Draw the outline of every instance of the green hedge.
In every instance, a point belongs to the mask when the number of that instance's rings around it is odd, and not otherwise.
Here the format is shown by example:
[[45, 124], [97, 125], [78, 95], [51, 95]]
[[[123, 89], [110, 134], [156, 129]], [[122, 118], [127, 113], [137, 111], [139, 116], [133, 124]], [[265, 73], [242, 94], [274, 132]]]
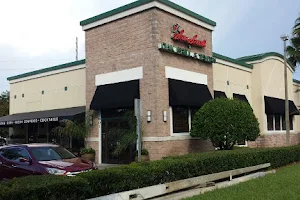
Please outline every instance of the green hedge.
[[45, 200], [43, 199], [51, 200], [65, 199], [64, 200], [86, 199], [87, 196], [91, 196], [90, 189], [88, 186], [89, 183], [86, 180], [79, 177], [66, 177], [50, 175], [42, 175], [40, 176], [29, 176], [20, 178], [16, 178], [9, 181], [1, 181], [0, 190], [0, 199], [11, 200]]
[[256, 149], [243, 149], [227, 151], [221, 151], [193, 154], [166, 158], [162, 160], [142, 163], [135, 163], [125, 166], [83, 173], [76, 177], [40, 176], [34, 176], [21, 178], [6, 182], [0, 182], [0, 199], [55, 199], [81, 199], [101, 196], [114, 193], [144, 187], [178, 180], [213, 173], [239, 168], [261, 164], [270, 162], [272, 168], [277, 168], [291, 163], [300, 161], [300, 146], [294, 146], [292, 147]]

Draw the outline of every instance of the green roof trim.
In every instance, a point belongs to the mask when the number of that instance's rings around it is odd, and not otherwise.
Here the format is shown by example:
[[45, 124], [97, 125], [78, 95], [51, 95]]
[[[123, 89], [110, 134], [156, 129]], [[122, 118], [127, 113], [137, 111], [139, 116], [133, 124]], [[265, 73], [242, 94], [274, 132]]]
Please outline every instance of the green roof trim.
[[[257, 60], [261, 60], [268, 57], [275, 56], [273, 57], [278, 57], [282, 59], [284, 59], [284, 56], [282, 54], [275, 52], [265, 52], [267, 53], [263, 53], [254, 55], [246, 56], [238, 58], [236, 59], [238, 60], [246, 62], [256, 61]], [[294, 69], [294, 67], [292, 63], [287, 60], [288, 64]]]
[[224, 60], [235, 64], [240, 65], [249, 69], [253, 69], [253, 65], [249, 64], [239, 60], [228, 57], [217, 53], [213, 52], [213, 57], [217, 58], [218, 59]]
[[293, 79], [293, 82], [296, 83], [300, 84], [300, 80]]
[[87, 25], [102, 19], [118, 14], [136, 7], [138, 7], [151, 2], [156, 1], [161, 3], [170, 7], [186, 14], [190, 16], [200, 20], [212, 26], [216, 26], [216, 22], [213, 21], [198, 14], [183, 7], [168, 0], [138, 0], [136, 1], [131, 3], [112, 10], [106, 12], [101, 14], [87, 19], [80, 22], [80, 25], [83, 26]]
[[9, 77], [6, 79], [9, 81], [18, 79], [22, 78], [39, 74], [48, 72], [53, 71], [70, 67], [78, 65], [85, 64], [85, 59], [81, 60], [80, 60], [72, 62], [59, 65], [50, 67], [37, 70], [33, 71], [18, 75]]

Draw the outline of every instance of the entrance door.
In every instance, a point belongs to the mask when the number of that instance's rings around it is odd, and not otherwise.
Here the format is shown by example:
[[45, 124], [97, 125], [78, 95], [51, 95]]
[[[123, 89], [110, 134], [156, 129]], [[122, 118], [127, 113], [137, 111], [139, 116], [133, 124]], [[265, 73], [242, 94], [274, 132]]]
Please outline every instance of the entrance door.
[[27, 143], [37, 143], [38, 131], [38, 124], [36, 123], [31, 123], [33, 124], [28, 124], [28, 139]]
[[113, 153], [118, 145], [122, 145], [126, 142], [123, 137], [129, 134], [128, 130], [132, 129], [132, 125], [129, 121], [124, 115], [128, 114], [128, 112], [132, 112], [132, 110], [124, 109], [117, 109], [109, 110], [105, 110], [101, 112], [102, 120], [102, 162], [110, 164], [127, 164], [133, 162], [135, 159], [136, 146], [136, 142], [134, 140], [134, 144], [128, 145], [127, 148], [118, 154]]

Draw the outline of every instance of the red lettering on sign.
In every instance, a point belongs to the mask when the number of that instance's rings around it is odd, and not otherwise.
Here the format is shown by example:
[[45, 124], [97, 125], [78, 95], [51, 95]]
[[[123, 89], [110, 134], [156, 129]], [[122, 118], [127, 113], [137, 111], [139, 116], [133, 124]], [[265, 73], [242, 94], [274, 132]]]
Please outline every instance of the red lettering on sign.
[[179, 26], [177, 24], [173, 26], [173, 30], [174, 34], [172, 38], [172, 39], [177, 41], [184, 42], [192, 46], [205, 47], [206, 47], [206, 40], [197, 40], [198, 35], [195, 35], [191, 38], [188, 37], [184, 35], [184, 30], [179, 30]]

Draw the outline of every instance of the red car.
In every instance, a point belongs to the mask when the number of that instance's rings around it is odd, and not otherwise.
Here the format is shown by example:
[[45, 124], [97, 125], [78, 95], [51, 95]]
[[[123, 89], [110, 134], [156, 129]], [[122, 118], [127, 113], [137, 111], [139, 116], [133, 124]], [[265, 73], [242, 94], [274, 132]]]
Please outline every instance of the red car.
[[95, 169], [95, 165], [93, 162], [80, 158], [76, 157], [70, 152], [64, 148], [57, 145], [49, 144], [23, 144], [21, 145], [14, 145], [4, 146], [0, 147], [0, 180], [30, 175], [36, 175], [51, 174], [56, 175], [75, 176], [76, 174], [88, 171]]

